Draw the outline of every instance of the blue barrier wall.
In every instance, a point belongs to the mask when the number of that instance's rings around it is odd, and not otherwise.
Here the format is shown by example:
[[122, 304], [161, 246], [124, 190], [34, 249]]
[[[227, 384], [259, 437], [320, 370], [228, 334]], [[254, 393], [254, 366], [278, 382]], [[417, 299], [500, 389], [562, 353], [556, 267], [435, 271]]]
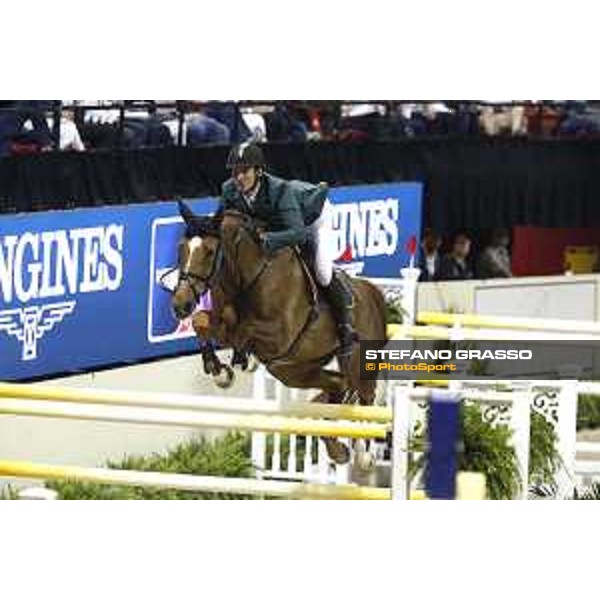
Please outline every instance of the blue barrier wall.
[[[170, 312], [170, 295], [158, 286], [159, 278], [176, 264], [176, 246], [183, 229], [175, 201], [161, 203], [5, 216], [0, 218], [0, 379], [17, 380], [85, 370], [195, 350], [196, 344], [188, 323], [178, 323]], [[386, 184], [332, 189], [330, 198], [335, 205], [336, 242], [341, 255], [350, 244], [352, 258], [342, 266], [357, 274], [375, 277], [397, 277], [400, 268], [407, 265], [406, 242], [420, 232], [422, 188], [420, 184]], [[217, 199], [207, 198], [188, 202], [198, 214], [209, 214], [216, 209]]]

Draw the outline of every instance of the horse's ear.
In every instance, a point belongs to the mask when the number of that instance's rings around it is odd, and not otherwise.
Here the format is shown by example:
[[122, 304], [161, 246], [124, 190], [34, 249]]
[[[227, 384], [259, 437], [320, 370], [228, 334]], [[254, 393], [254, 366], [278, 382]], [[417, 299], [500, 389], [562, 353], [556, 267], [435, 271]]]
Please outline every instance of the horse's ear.
[[183, 219], [188, 226], [193, 222], [195, 218], [194, 214], [187, 204], [180, 200], [178, 200], [178, 206], [180, 214]]
[[215, 218], [207, 216], [195, 216], [193, 228], [195, 228], [198, 233], [201, 237], [206, 235], [216, 237], [220, 237], [220, 225]]
[[195, 215], [186, 203], [178, 199], [178, 205], [180, 214], [186, 225], [186, 236], [189, 237], [202, 236], [209, 235], [218, 236], [219, 231], [218, 226], [212, 217], [202, 216]]

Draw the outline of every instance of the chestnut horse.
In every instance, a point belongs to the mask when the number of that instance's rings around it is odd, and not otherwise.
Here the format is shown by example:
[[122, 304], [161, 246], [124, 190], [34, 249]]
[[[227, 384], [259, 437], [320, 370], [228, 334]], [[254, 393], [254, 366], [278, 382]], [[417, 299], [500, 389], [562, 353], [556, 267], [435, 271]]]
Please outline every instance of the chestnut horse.
[[[338, 403], [357, 396], [361, 404], [370, 405], [374, 403], [377, 381], [360, 379], [359, 343], [355, 343], [347, 378], [339, 371], [324, 367], [335, 357], [338, 341], [335, 322], [328, 306], [320, 302], [317, 289], [296, 248], [284, 248], [268, 254], [258, 242], [259, 225], [248, 216], [235, 211], [225, 211], [219, 221], [194, 215], [186, 205], [180, 202], [180, 211], [186, 225], [186, 233], [179, 246], [179, 280], [173, 296], [173, 309], [179, 320], [191, 315], [200, 296], [209, 288], [217, 300], [216, 312], [211, 335], [223, 345], [246, 349], [254, 354], [274, 377], [289, 387], [323, 390], [318, 399], [331, 403]], [[385, 303], [382, 291], [365, 279], [351, 279], [351, 285], [354, 297], [352, 326], [361, 340], [386, 340]], [[330, 459], [338, 463], [349, 462], [349, 449], [337, 439], [325, 438]]]

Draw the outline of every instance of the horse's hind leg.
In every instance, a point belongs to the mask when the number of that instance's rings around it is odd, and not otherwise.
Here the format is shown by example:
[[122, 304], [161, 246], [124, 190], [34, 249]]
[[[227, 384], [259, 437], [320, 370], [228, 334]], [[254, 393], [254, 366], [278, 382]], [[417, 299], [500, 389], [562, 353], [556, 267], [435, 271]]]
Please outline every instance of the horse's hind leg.
[[[341, 404], [348, 398], [348, 394], [355, 393], [361, 405], [370, 406], [375, 403], [377, 386], [377, 380], [360, 380], [360, 361], [359, 346], [355, 344], [355, 350], [351, 360], [349, 372], [349, 381], [339, 372], [321, 369], [320, 376], [334, 383], [333, 389], [323, 392], [312, 401], [324, 401], [331, 404]], [[371, 471], [375, 464], [374, 444], [372, 440], [357, 439], [352, 442], [354, 453], [354, 461], [357, 467], [364, 471]], [[323, 440], [326, 446], [329, 457], [338, 464], [344, 464], [350, 461], [350, 449], [337, 438], [325, 437]], [[322, 385], [309, 386], [327, 390]]]
[[377, 380], [361, 380], [354, 386], [357, 391], [359, 399], [360, 405], [371, 406], [375, 403], [377, 386]]
[[[356, 392], [360, 404], [366, 406], [371, 406], [375, 403], [377, 386], [377, 380], [364, 380], [360, 378], [360, 358], [358, 345], [356, 346], [352, 358], [349, 371], [349, 377], [351, 389]], [[361, 439], [357, 439], [352, 441], [352, 447], [354, 451], [354, 465], [363, 472], [369, 472], [374, 469], [376, 461], [376, 444], [373, 440]]]
[[[274, 367], [269, 369], [271, 374], [286, 385], [299, 388], [314, 388], [324, 390], [313, 400], [318, 401], [324, 401], [331, 404], [341, 404], [347, 391], [347, 383], [345, 377], [339, 372], [324, 369], [319, 365], [306, 365]], [[350, 451], [346, 445], [337, 438], [331, 437], [323, 437], [322, 439], [325, 444], [329, 458], [337, 464], [347, 464], [350, 459]]]
[[322, 390], [330, 396], [329, 403], [337, 403], [332, 399], [337, 397], [344, 392], [347, 386], [346, 380], [342, 374], [338, 372], [325, 369], [318, 364], [310, 364], [271, 366], [268, 367], [269, 372], [286, 386], [294, 388], [306, 389], [313, 388]]
[[[350, 451], [346, 444], [342, 443], [338, 438], [332, 437], [323, 437], [321, 438], [325, 445], [330, 459], [337, 464], [347, 464], [350, 460]], [[312, 402], [322, 402], [332, 404], [342, 404], [347, 395], [348, 390], [340, 390], [333, 392], [322, 392], [312, 399]]]

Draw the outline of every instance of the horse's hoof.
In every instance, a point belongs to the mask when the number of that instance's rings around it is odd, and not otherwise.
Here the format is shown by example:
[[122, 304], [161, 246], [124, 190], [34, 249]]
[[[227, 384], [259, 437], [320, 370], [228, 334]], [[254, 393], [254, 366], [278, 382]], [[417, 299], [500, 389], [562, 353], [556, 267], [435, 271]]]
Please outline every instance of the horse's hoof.
[[223, 365], [219, 373], [214, 375], [213, 376], [213, 381], [217, 387], [222, 389], [226, 389], [230, 388], [233, 384], [235, 379], [235, 372], [231, 367], [227, 365]]
[[247, 354], [243, 351], [238, 350], [234, 350], [234, 352], [230, 363], [231, 367], [239, 371], [245, 371], [248, 366], [248, 358]]
[[354, 462], [354, 467], [359, 470], [365, 472], [369, 472], [374, 470], [376, 465], [375, 457], [372, 452], [366, 451], [359, 451], [355, 453]]
[[260, 363], [256, 357], [257, 356], [251, 355], [250, 354], [248, 361], [247, 372], [252, 373], [256, 372], [260, 365]]
[[343, 443], [335, 438], [324, 438], [323, 440], [326, 446], [327, 452], [330, 460], [336, 464], [342, 465], [350, 462], [350, 449]]

